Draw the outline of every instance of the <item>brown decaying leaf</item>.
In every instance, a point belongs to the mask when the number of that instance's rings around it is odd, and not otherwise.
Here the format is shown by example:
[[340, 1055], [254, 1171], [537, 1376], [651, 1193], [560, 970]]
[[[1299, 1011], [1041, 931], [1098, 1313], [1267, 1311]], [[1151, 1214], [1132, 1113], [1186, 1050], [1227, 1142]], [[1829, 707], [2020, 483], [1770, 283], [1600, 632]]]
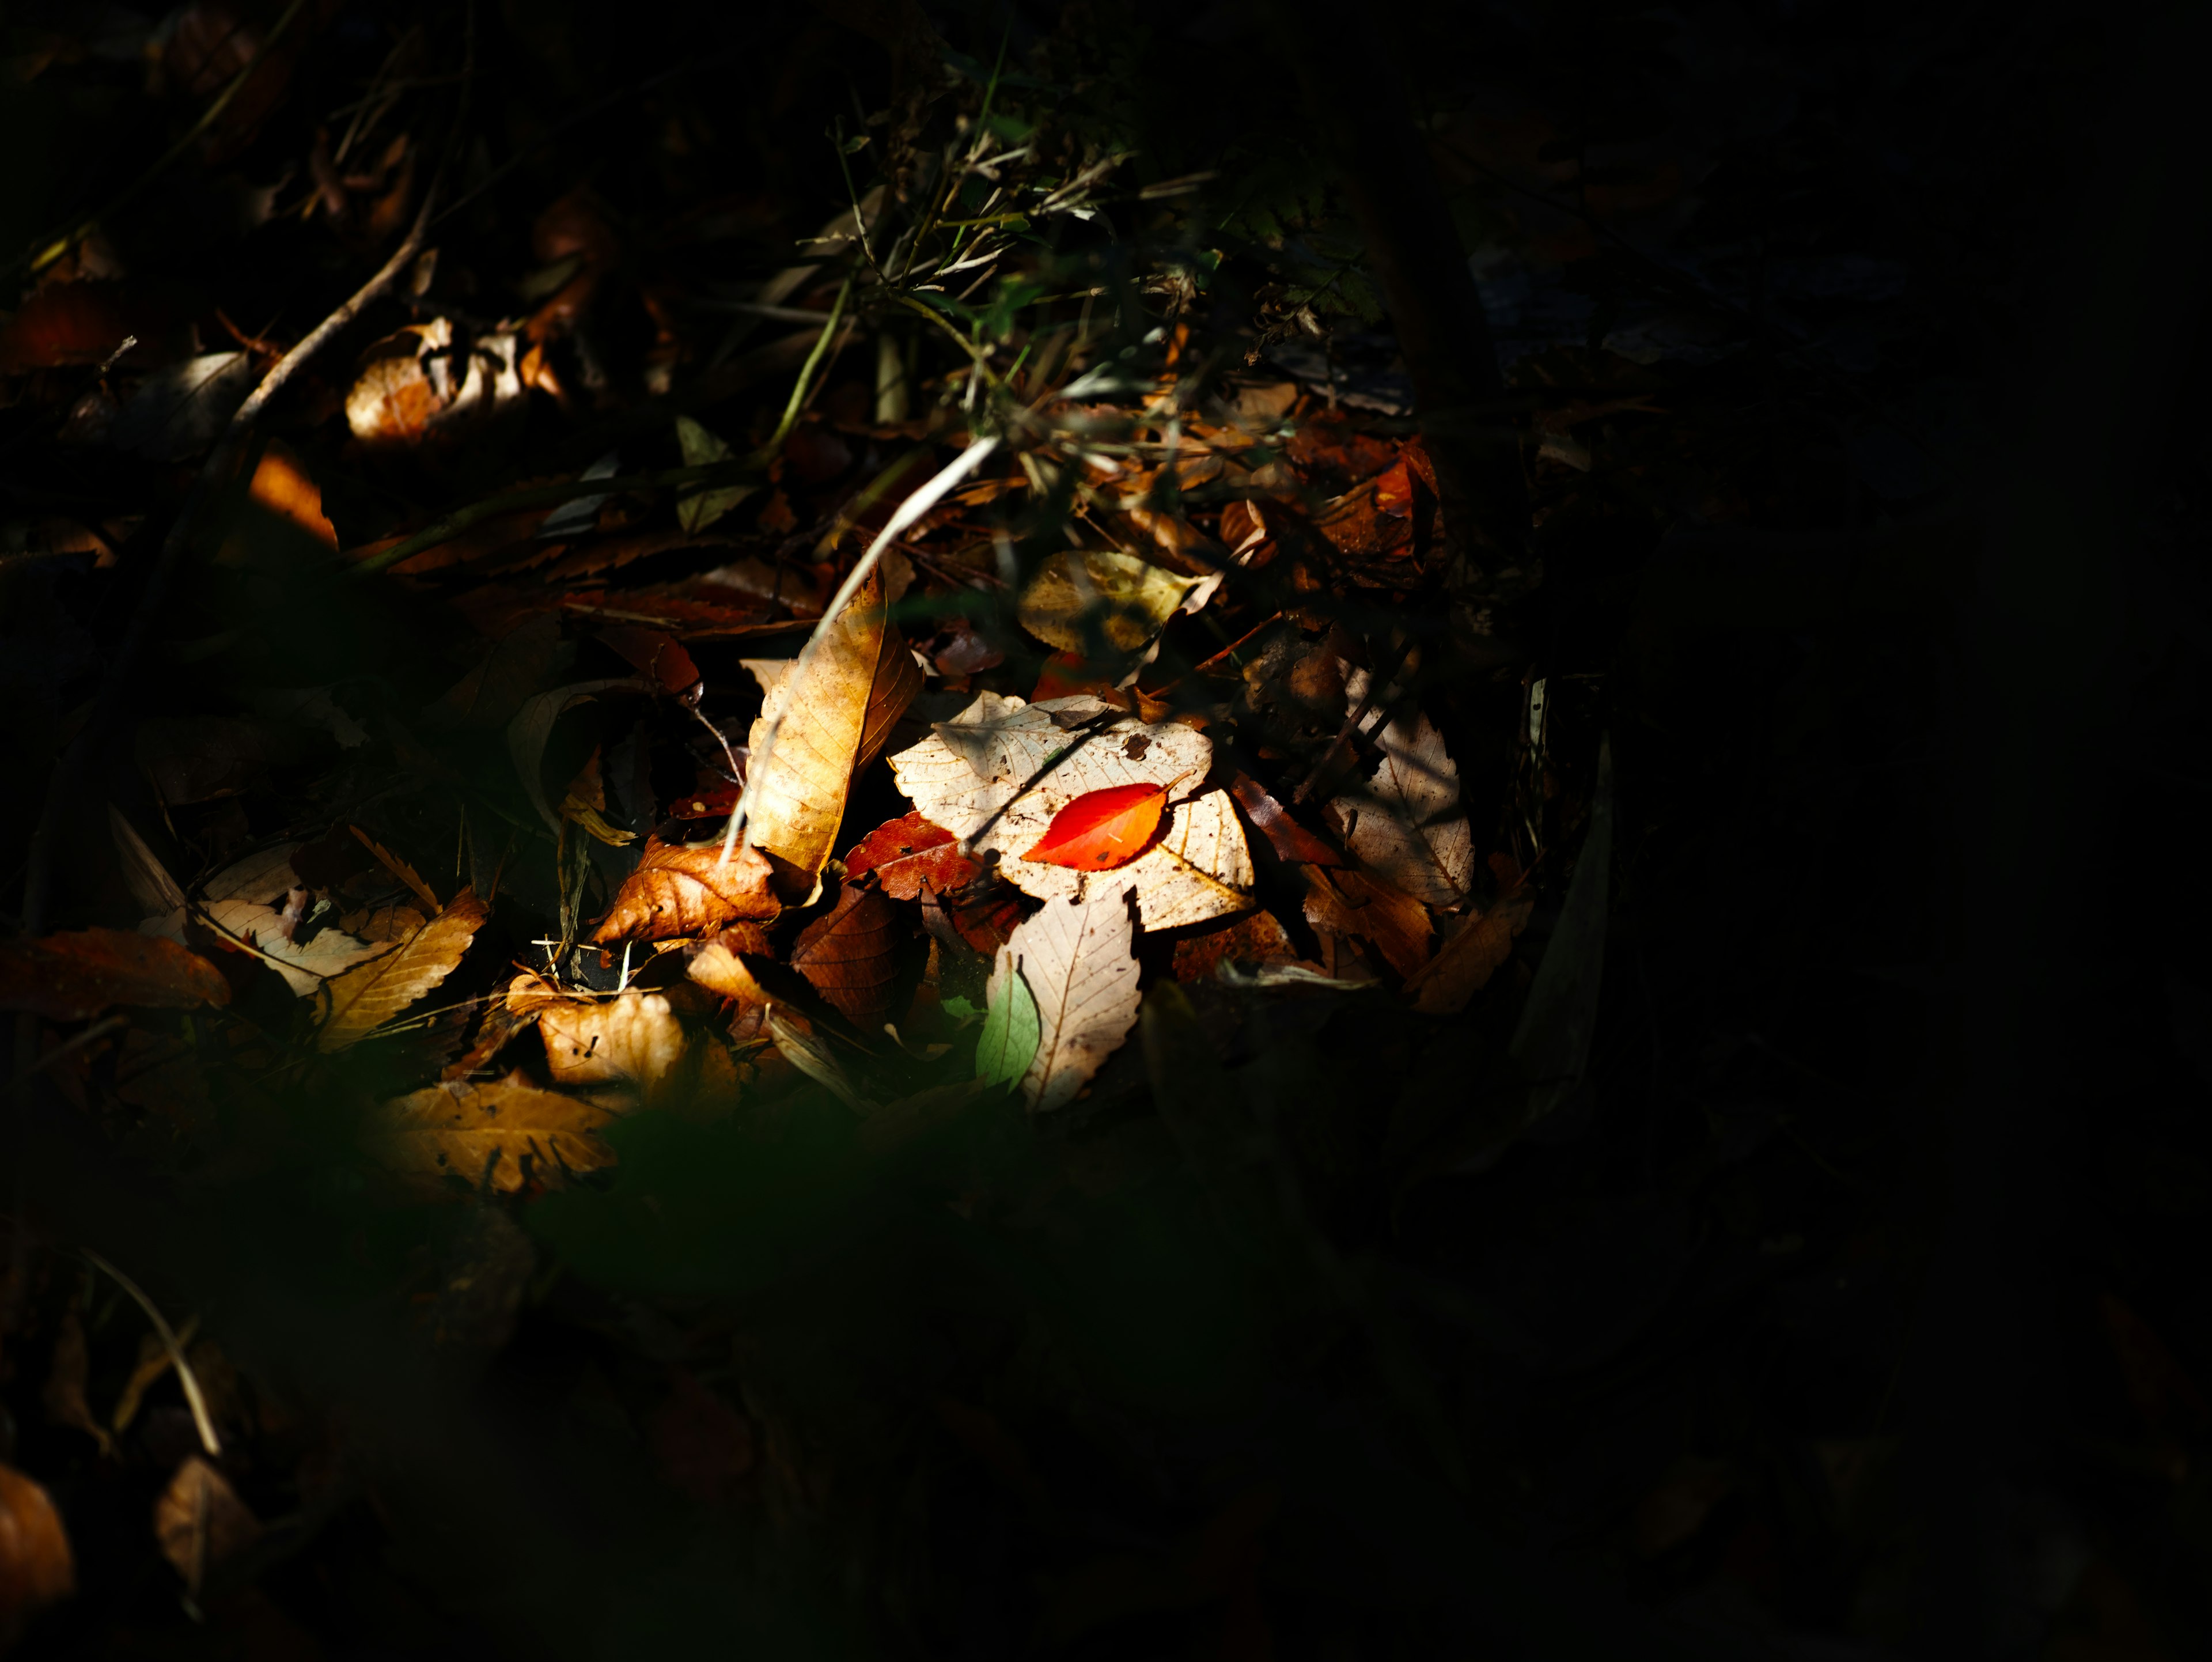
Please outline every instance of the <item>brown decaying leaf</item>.
[[1093, 1078], [1109, 1055], [1122, 1043], [1139, 1016], [1139, 968], [1132, 952], [1135, 925], [1128, 891], [1121, 886], [1095, 881], [1091, 890], [1073, 898], [1051, 901], [1016, 928], [998, 958], [992, 977], [994, 989], [1003, 977], [1019, 973], [1036, 1003], [1042, 1030], [1038, 1049], [1020, 1087], [1026, 1105], [1040, 1112], [1064, 1106]]
[[831, 911], [809, 923], [798, 936], [790, 952], [790, 963], [830, 1004], [865, 1031], [878, 1028], [889, 1010], [896, 973], [897, 916], [892, 904], [881, 891], [871, 886], [848, 883]]
[[762, 988], [743, 960], [742, 953], [753, 948], [732, 941], [732, 930], [702, 945], [686, 969], [690, 978], [718, 995], [749, 1007], [764, 1006], [771, 1001], [770, 995]]
[[[1426, 715], [1416, 711], [1382, 725], [1379, 714], [1371, 711], [1362, 728], [1376, 739], [1382, 754], [1370, 779], [1335, 797], [1331, 806], [1347, 827], [1346, 845], [1361, 862], [1386, 880], [1430, 905], [1452, 906], [1466, 894], [1473, 878], [1474, 854], [1470, 825], [1461, 803], [1458, 773], [1440, 734]], [[1346, 676], [1346, 696], [1356, 704], [1367, 694], [1369, 672], [1353, 668]]]
[[976, 876], [981, 868], [960, 852], [954, 835], [915, 812], [879, 826], [846, 855], [844, 864], [849, 879], [874, 871], [884, 892], [898, 900], [918, 899], [925, 888], [938, 892], [960, 888]]
[[625, 880], [606, 918], [589, 939], [599, 946], [626, 941], [655, 941], [709, 934], [737, 921], [772, 922], [781, 908], [770, 886], [772, 869], [757, 849], [740, 848], [725, 862], [720, 843], [694, 845], [665, 843], [650, 837], [638, 868]]
[[170, 940], [126, 931], [96, 928], [0, 946], [0, 1008], [31, 1011], [54, 1021], [88, 1019], [113, 1005], [182, 1008], [228, 1003], [230, 989], [217, 969], [205, 959]]
[[1280, 922], [1270, 911], [1256, 910], [1233, 918], [1214, 921], [1175, 942], [1171, 970], [1176, 981], [1187, 982], [1209, 978], [1223, 961], [1245, 965], [1297, 960], [1301, 955]]
[[24, 1619], [46, 1606], [70, 1597], [75, 1591], [73, 1556], [68, 1536], [58, 1512], [44, 1487], [10, 1465], [0, 1464], [0, 1651], [14, 1643]]
[[441, 908], [434, 893], [414, 869], [372, 838], [358, 826], [349, 826], [351, 833], [389, 873], [411, 891], [424, 904], [427, 915], [435, 915]]
[[[898, 630], [886, 621], [880, 573], [872, 575], [849, 607], [830, 626], [800, 686], [787, 673], [769, 691], [749, 740], [757, 766], [747, 834], [750, 841], [810, 874], [818, 872], [835, 843], [852, 776], [881, 746], [921, 685], [921, 673]], [[769, 723], [783, 713], [772, 750], [763, 750]]]
[[587, 1100], [536, 1087], [518, 1072], [495, 1082], [448, 1081], [385, 1102], [376, 1114], [372, 1132], [375, 1151], [386, 1166], [398, 1172], [428, 1178], [460, 1177], [473, 1188], [487, 1180], [499, 1192], [517, 1193], [529, 1178], [557, 1186], [563, 1171], [582, 1172], [612, 1166], [615, 1154], [595, 1134], [612, 1117], [608, 1110]]
[[1315, 929], [1368, 938], [1400, 976], [1411, 976], [1427, 961], [1432, 929], [1426, 909], [1416, 899], [1359, 869], [1347, 869], [1331, 874], [1311, 866], [1305, 868], [1308, 887], [1304, 909], [1309, 922]]
[[318, 1049], [327, 1053], [349, 1047], [393, 1018], [443, 981], [459, 964], [473, 937], [489, 916], [488, 908], [467, 890], [396, 949], [335, 979], [329, 984], [330, 1009], [318, 1036]]
[[185, 1581], [189, 1596], [198, 1597], [209, 1574], [256, 1544], [264, 1528], [216, 1468], [197, 1453], [183, 1461], [153, 1508], [153, 1528], [162, 1554]]
[[112, 1453], [112, 1440], [91, 1411], [87, 1397], [89, 1372], [89, 1353], [81, 1317], [74, 1302], [65, 1309], [55, 1341], [41, 1400], [50, 1422], [82, 1431], [94, 1439], [103, 1456]]
[[1501, 897], [1480, 916], [1465, 916], [1429, 962], [1407, 979], [1406, 989], [1418, 1011], [1432, 1014], [1455, 1014], [1462, 1009], [1511, 954], [1513, 941], [1524, 928], [1534, 906], [1534, 892], [1518, 886]]
[[216, 716], [152, 716], [139, 721], [133, 737], [135, 759], [165, 804], [172, 807], [195, 804], [237, 794], [251, 784], [271, 763], [285, 759], [290, 748], [271, 732], [257, 722]]
[[686, 1036], [666, 997], [631, 989], [609, 1001], [563, 1001], [540, 1011], [539, 1025], [551, 1078], [557, 1086], [611, 1087], [610, 1099], [626, 1104], [648, 1099], [676, 1077], [685, 1059]]
[[1287, 809], [1248, 774], [1239, 772], [1231, 782], [1231, 789], [1248, 821], [1265, 837], [1279, 858], [1286, 862], [1341, 867], [1346, 863], [1344, 856], [1297, 822]]

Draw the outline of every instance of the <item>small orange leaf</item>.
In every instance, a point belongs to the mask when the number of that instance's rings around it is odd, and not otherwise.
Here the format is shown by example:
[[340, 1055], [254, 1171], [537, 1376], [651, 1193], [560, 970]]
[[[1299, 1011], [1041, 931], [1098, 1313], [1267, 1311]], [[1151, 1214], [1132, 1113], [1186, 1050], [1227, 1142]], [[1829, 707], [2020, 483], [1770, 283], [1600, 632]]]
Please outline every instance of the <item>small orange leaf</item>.
[[1136, 783], [1090, 792], [1073, 800], [1056, 814], [1042, 837], [1023, 855], [1024, 859], [1080, 870], [1104, 870], [1123, 865], [1142, 851], [1158, 826], [1166, 802], [1168, 787]]

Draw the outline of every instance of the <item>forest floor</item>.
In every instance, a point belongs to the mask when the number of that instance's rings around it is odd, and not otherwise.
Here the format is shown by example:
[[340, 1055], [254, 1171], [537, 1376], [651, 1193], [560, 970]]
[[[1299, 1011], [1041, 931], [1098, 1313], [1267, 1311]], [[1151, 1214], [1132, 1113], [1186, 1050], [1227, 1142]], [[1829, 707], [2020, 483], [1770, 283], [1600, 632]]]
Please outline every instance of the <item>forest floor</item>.
[[[1915, 1382], [1947, 1237], [1944, 746], [1986, 526], [1963, 478], [1988, 439], [1958, 320], [1976, 249], [1856, 190], [1853, 151], [1911, 157], [1959, 70], [1929, 46], [1887, 137], [1836, 141], [1813, 90], [1842, 48], [1812, 25], [1766, 41], [1804, 102], [1723, 132], [1690, 113], [1748, 97], [1699, 21], [1620, 73], [1656, 114], [1601, 166], [1530, 45], [1516, 82], [1431, 125], [1433, 163], [1468, 243], [1505, 390], [1477, 423], [1527, 490], [1525, 543], [1449, 524], [1407, 368], [1320, 192], [1224, 210], [1235, 168], [1101, 141], [1084, 123], [1128, 62], [1096, 17], [947, 45], [918, 9], [828, 8], [763, 52], [702, 20], [592, 54], [600, 10], [200, 3], [159, 22], [122, 6], [7, 25], [15, 121], [49, 161], [10, 218], [0, 368], [0, 682], [9, 689], [0, 1007], [15, 1014], [0, 1330], [0, 1647], [40, 1656], [636, 1655], [743, 1640], [780, 1655], [1887, 1657], [1924, 1632], [1930, 1518]], [[2174, 1269], [2212, 1205], [2197, 981], [2149, 958], [2119, 1067], [2141, 1113], [2106, 1121], [2036, 1330], [2063, 1404], [2005, 1488], [2007, 1655], [2178, 1658], [2205, 1637], [2208, 1304]], [[2151, 679], [2142, 722], [2191, 731], [2193, 683]]]

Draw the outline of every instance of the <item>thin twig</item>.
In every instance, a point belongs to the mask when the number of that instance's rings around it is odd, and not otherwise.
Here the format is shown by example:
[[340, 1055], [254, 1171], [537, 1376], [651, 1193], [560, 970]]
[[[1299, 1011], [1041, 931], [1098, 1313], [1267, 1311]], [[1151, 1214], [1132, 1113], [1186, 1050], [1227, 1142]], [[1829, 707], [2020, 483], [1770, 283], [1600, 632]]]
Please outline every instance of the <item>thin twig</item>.
[[783, 682], [787, 691], [781, 709], [769, 721], [760, 743], [748, 759], [745, 786], [729, 823], [717, 866], [733, 855], [790, 706], [804, 689], [805, 675], [833, 625], [877, 566], [883, 551], [930, 511], [946, 493], [994, 453], [1000, 441], [995, 435], [975, 437], [958, 457], [905, 498], [870, 545], [830, 600]]
[[154, 1302], [135, 1282], [89, 1247], [80, 1249], [85, 1259], [115, 1282], [146, 1313], [161, 1340], [179, 1379], [203, 1445], [210, 1458], [220, 1460], [223, 1452], [203, 1393], [177, 1336]]

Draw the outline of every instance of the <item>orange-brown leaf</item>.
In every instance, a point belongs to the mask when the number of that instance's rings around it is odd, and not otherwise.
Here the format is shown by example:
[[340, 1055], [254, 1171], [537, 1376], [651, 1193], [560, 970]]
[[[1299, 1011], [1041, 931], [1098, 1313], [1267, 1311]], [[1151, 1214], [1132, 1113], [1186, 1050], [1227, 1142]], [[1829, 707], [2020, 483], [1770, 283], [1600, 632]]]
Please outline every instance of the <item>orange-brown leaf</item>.
[[663, 843], [657, 837], [649, 839], [638, 868], [625, 880], [607, 917], [590, 939], [598, 946], [627, 940], [653, 941], [709, 934], [736, 920], [766, 921], [775, 917], [781, 908], [770, 886], [771, 868], [758, 849], [741, 847], [724, 862], [720, 843], [695, 845]]
[[1354, 868], [1328, 874], [1316, 866], [1305, 868], [1308, 887], [1304, 907], [1307, 920], [1316, 929], [1363, 936], [1372, 942], [1388, 963], [1401, 976], [1412, 976], [1428, 960], [1432, 928], [1423, 904], [1387, 883]]
[[888, 1011], [897, 972], [897, 916], [890, 901], [877, 888], [848, 885], [830, 912], [810, 923], [799, 935], [790, 953], [790, 964], [833, 1006], [855, 1024], [869, 1030], [878, 1026]]
[[404, 1010], [439, 984], [457, 967], [476, 934], [489, 916], [486, 904], [465, 889], [444, 910], [420, 928], [399, 948], [350, 970], [329, 983], [330, 1013], [318, 1036], [318, 1049], [329, 1052], [349, 1047]]
[[847, 876], [853, 878], [874, 871], [884, 892], [902, 901], [918, 898], [924, 889], [938, 892], [958, 888], [975, 878], [981, 868], [960, 852], [953, 834], [915, 812], [879, 826], [845, 856]]
[[1089, 792], [1067, 803], [1054, 818], [1043, 837], [1023, 855], [1024, 859], [1081, 871], [1106, 870], [1126, 864], [1143, 850], [1158, 829], [1167, 799], [1167, 787], [1133, 783]]
[[229, 987], [213, 964], [173, 941], [126, 931], [97, 928], [0, 946], [0, 1008], [32, 1011], [52, 1020], [89, 1019], [112, 1005], [173, 1008], [228, 1004]]

